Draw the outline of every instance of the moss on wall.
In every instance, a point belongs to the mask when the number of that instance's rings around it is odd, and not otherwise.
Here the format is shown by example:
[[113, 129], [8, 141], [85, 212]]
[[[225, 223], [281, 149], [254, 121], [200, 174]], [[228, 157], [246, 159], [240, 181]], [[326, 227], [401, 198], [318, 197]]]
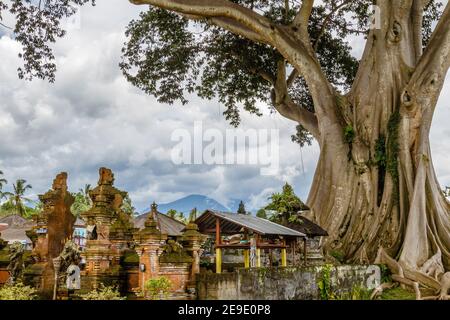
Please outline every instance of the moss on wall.
[[126, 265], [140, 264], [139, 263], [139, 258], [138, 254], [134, 251], [126, 251], [123, 256], [122, 259], [122, 263]]

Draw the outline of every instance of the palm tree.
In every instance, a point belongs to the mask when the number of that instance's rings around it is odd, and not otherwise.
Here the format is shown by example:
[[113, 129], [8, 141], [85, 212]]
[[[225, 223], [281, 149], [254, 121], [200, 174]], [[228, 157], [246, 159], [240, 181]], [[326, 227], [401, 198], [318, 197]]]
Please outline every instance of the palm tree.
[[89, 195], [89, 193], [91, 190], [91, 185], [89, 184], [85, 184], [84, 188], [80, 188], [79, 190], [79, 194], [80, 193], [84, 196], [85, 202], [88, 205], [92, 205], [91, 201], [92, 201]]
[[167, 211], [166, 215], [172, 218], [176, 219], [176, 215], [179, 213], [176, 211], [177, 210], [171, 209]]
[[24, 196], [24, 195], [27, 189], [31, 189], [32, 187], [31, 185], [26, 183], [26, 180], [22, 179], [18, 179], [14, 185], [13, 183], [13, 188], [14, 192], [13, 193], [9, 193], [11, 202], [15, 208], [16, 213], [23, 217], [24, 217], [26, 213], [26, 209], [24, 203], [24, 202], [28, 202], [32, 201]]
[[[3, 178], [0, 178], [0, 200], [4, 198], [9, 195], [8, 192], [2, 192], [2, 189], [5, 184], [7, 184], [7, 180]], [[4, 175], [3, 174], [3, 173], [0, 169], [0, 176]]]

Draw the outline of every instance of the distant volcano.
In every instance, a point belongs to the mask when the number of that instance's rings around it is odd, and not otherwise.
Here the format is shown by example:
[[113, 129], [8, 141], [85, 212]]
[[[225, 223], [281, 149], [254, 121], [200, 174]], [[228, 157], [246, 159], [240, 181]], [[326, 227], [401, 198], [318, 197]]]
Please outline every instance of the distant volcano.
[[[190, 212], [193, 208], [197, 208], [198, 215], [207, 209], [211, 209], [221, 211], [232, 211], [236, 208], [229, 208], [223, 205], [217, 201], [213, 199], [203, 195], [199, 195], [193, 194], [174, 201], [169, 203], [158, 204], [158, 211], [162, 213], [167, 213], [171, 208], [179, 212], [183, 212], [184, 216], [188, 216]], [[146, 208], [142, 213], [148, 212], [151, 208]]]

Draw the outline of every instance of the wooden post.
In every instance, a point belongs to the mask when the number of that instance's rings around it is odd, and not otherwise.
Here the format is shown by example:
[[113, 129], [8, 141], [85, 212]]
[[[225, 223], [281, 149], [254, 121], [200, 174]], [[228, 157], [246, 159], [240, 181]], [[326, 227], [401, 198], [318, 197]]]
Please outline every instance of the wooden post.
[[221, 243], [220, 226], [220, 218], [216, 217], [216, 245], [220, 245]]
[[259, 234], [256, 234], [256, 263], [256, 267], [260, 268], [261, 266], [261, 249], [259, 247]]
[[303, 238], [304, 250], [304, 265], [308, 264], [307, 263], [307, 246], [306, 237]]
[[250, 266], [249, 251], [248, 249], [244, 249], [244, 266], [245, 268], [249, 268]]
[[221, 248], [216, 248], [216, 273], [221, 273], [222, 269], [222, 255]]
[[[286, 249], [285, 247], [281, 249], [281, 263], [282, 267], [286, 267], [287, 265], [287, 260]], [[283, 245], [286, 246], [286, 242], [287, 241], [283, 240]]]
[[222, 251], [220, 247], [217, 247], [221, 244], [220, 225], [220, 220], [217, 216], [216, 219], [216, 273], [221, 273], [222, 269]]
[[296, 265], [296, 261], [295, 248], [296, 240], [294, 240], [291, 242], [292, 250], [292, 264], [295, 265]]

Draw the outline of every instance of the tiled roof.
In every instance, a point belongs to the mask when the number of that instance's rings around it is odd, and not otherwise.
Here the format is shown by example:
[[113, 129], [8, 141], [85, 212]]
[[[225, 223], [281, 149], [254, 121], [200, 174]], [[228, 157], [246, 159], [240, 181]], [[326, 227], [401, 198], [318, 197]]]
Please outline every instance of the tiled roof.
[[323, 236], [328, 236], [328, 234], [326, 230], [325, 230], [317, 224], [306, 218], [306, 217], [302, 216], [302, 212], [299, 212], [294, 215], [296, 215], [296, 219], [295, 221], [291, 221], [286, 224], [286, 226], [290, 228], [301, 232], [306, 234], [308, 237]]
[[238, 232], [243, 227], [262, 235], [276, 235], [298, 237], [303, 237], [307, 236], [303, 233], [265, 219], [250, 215], [216, 211], [212, 210], [206, 210], [196, 221], [200, 232], [207, 230], [214, 230], [216, 217], [219, 217], [222, 221], [221, 228], [222, 232], [227, 233], [227, 232], [231, 233]]

